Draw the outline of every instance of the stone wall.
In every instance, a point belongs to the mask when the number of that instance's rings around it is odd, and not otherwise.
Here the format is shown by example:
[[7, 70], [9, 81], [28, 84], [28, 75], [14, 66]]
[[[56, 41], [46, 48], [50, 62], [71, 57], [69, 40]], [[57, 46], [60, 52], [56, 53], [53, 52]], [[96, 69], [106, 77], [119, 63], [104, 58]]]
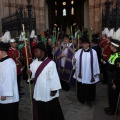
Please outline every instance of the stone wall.
[[101, 31], [102, 21], [102, 10], [104, 6], [104, 4], [106, 0], [89, 0], [89, 16], [90, 22], [89, 20], [90, 24], [89, 22], [90, 26], [91, 28], [92, 26], [94, 33], [100, 32], [98, 31]]
[[[94, 33], [100, 32], [102, 29], [102, 10], [106, 9], [105, 8], [105, 2], [108, 1], [108, 0], [89, 0], [89, 21], [90, 23], [89, 24], [91, 28], [92, 26]], [[114, 6], [117, 0], [109, 0], [110, 1], [111, 1], [113, 6]]]
[[[1, 23], [1, 19], [10, 15], [11, 14], [15, 13], [17, 7], [18, 8], [19, 8], [21, 4], [23, 6], [27, 13], [27, 7], [26, 9], [27, 4], [27, 0], [3, 0], [5, 1], [1, 0], [0, 1], [0, 26], [3, 25]], [[37, 30], [37, 34], [41, 33], [39, 32], [45, 30], [45, 19], [44, 15], [45, 17], [45, 12], [43, 11], [45, 11], [44, 7], [45, 3], [44, 0], [31, 0], [31, 4], [32, 4], [36, 14], [36, 22]], [[0, 27], [0, 36], [2, 35], [1, 29], [3, 28]]]
[[[96, 33], [100, 31], [101, 31], [102, 21], [102, 9], [104, 9], [105, 5], [104, 3], [108, 0], [88, 0], [89, 2], [89, 26], [92, 27], [94, 32]], [[15, 12], [16, 8], [20, 7], [21, 3], [26, 10], [27, 10], [26, 6], [27, 4], [27, 0], [0, 0], [0, 26], [1, 26], [1, 22], [1, 18], [3, 18], [10, 15], [11, 14]], [[45, 0], [31, 0], [31, 2], [33, 6], [34, 10], [35, 8], [36, 18], [37, 33], [38, 35], [41, 31], [45, 30], [46, 26], [45, 19]], [[0, 35], [2, 35], [1, 28], [1, 27], [0, 28]], [[117, 0], [110, 0], [115, 2]]]

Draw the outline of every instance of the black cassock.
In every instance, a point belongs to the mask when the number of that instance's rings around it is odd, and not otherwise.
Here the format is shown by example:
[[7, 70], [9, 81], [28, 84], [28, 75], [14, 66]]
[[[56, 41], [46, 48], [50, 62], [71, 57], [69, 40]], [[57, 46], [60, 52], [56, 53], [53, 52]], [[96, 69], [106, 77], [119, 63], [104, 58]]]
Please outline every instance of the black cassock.
[[[36, 118], [33, 119], [36, 120], [64, 120], [64, 118], [60, 104], [58, 98], [54, 98], [53, 100], [46, 102], [39, 101], [35, 101], [36, 107], [37, 107], [37, 111]], [[35, 110], [34, 112], [36, 112]], [[37, 116], [38, 114], [38, 118]]]

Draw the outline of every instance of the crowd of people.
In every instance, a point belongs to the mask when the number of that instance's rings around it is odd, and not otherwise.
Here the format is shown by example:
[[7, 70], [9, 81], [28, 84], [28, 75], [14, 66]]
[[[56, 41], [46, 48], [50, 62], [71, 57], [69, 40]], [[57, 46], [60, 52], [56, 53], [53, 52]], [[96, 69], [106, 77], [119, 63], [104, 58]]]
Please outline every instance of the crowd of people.
[[[19, 119], [18, 115], [19, 97], [25, 94], [21, 92], [22, 88], [21, 84], [21, 80], [25, 80], [27, 84], [28, 83], [34, 83], [33, 100], [33, 114], [34, 120], [64, 120], [64, 118], [58, 97], [59, 97], [59, 91], [61, 88], [65, 91], [69, 91], [72, 86], [76, 87], [77, 97], [78, 101], [82, 104], [87, 104], [88, 106], [92, 106], [92, 101], [96, 101], [96, 85], [100, 80], [104, 84], [108, 84], [108, 98], [109, 104], [108, 108], [104, 108], [106, 115], [114, 115], [118, 113], [118, 109], [117, 105], [120, 89], [120, 40], [113, 34], [111, 35], [109, 30], [106, 27], [100, 36], [100, 34], [93, 34], [91, 39], [89, 32], [85, 28], [81, 36], [72, 35], [64, 34], [59, 34], [58, 36], [50, 34], [49, 30], [45, 31], [43, 35], [37, 36], [34, 34], [30, 36], [30, 40], [24, 37], [24, 39], [19, 41], [4, 35], [1, 39], [0, 46], [0, 108], [0, 120], [9, 120], [7, 119], [15, 120]], [[103, 79], [99, 78], [100, 73], [103, 75]], [[30, 80], [28, 76], [32, 76]], [[6, 114], [6, 116], [3, 115]]]

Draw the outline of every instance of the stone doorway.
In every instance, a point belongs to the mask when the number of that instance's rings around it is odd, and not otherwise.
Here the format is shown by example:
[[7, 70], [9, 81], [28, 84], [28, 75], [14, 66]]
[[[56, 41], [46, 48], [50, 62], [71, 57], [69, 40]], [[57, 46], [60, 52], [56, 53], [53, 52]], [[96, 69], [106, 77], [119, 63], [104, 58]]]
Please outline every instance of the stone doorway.
[[48, 16], [46, 15], [46, 29], [48, 29], [48, 28], [52, 31], [54, 27], [54, 23], [55, 25], [56, 23], [58, 28], [59, 26], [60, 30], [65, 31], [67, 27], [69, 27], [73, 25], [75, 23], [76, 23], [76, 27], [80, 28], [80, 29], [89, 23], [89, 21], [84, 23], [84, 17], [86, 18], [90, 17], [87, 15], [90, 14], [83, 11], [87, 9], [84, 9], [86, 4], [85, 3], [86, 0], [47, 0], [47, 4], [45, 8], [46, 14], [47, 14], [48, 12]]

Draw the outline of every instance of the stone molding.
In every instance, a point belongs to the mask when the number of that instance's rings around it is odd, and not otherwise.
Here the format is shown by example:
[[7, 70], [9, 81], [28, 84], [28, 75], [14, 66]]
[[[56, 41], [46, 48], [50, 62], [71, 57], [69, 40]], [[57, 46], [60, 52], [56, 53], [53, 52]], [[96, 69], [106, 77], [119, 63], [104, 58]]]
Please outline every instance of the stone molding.
[[[9, 8], [13, 7], [11, 8], [15, 7], [16, 8], [22, 6], [24, 8], [28, 7], [26, 6], [28, 5], [24, 5], [13, 3], [3, 2], [3, 6], [6, 7], [11, 7]], [[34, 6], [33, 5], [33, 9], [43, 11], [46, 9], [44, 7]]]
[[95, 8], [93, 9], [97, 8], [101, 8], [99, 7], [106, 5], [103, 3], [98, 3], [100, 4], [91, 5], [90, 4], [89, 9], [92, 9]]

